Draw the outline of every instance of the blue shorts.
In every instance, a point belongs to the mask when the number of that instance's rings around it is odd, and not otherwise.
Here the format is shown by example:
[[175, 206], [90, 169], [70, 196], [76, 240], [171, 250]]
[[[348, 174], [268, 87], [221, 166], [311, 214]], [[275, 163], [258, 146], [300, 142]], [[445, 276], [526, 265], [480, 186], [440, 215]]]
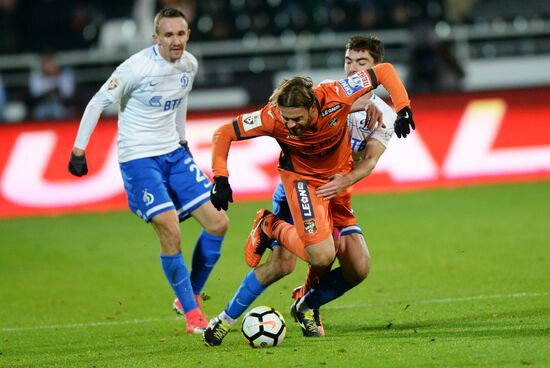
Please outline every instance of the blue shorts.
[[209, 179], [198, 167], [186, 149], [179, 148], [173, 152], [159, 156], [138, 159], [120, 163], [120, 167], [124, 184], [128, 199], [129, 208], [139, 217], [148, 222], [156, 215], [172, 209], [176, 209], [180, 222], [189, 217], [194, 210], [210, 199], [210, 193], [211, 183]]
[[280, 180], [279, 183], [273, 194], [272, 199], [272, 212], [278, 217], [292, 224], [293, 222], [283, 185]]

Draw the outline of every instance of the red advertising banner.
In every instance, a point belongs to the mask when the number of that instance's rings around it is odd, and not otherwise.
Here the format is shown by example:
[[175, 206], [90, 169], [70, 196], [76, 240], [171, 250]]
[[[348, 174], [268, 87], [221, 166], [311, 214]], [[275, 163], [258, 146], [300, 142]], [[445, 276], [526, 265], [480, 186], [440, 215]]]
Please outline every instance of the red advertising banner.
[[[418, 129], [406, 139], [393, 138], [373, 174], [354, 187], [355, 193], [396, 191], [502, 182], [550, 180], [550, 88], [533, 89], [464, 94], [430, 95], [413, 98], [413, 109]], [[72, 177], [67, 170], [68, 159], [78, 127], [78, 121], [28, 123], [0, 126], [0, 217], [22, 216], [122, 209], [127, 207], [116, 155], [116, 119], [102, 119], [96, 128], [87, 151], [90, 174], [81, 178]], [[229, 161], [230, 180], [236, 200], [269, 199], [278, 180], [276, 168], [280, 148], [272, 138], [263, 137], [232, 144]], [[210, 176], [210, 154], [212, 133], [218, 125], [231, 120], [237, 114], [228, 113], [213, 116], [191, 115], [187, 125], [187, 134], [194, 157], [200, 167]]]

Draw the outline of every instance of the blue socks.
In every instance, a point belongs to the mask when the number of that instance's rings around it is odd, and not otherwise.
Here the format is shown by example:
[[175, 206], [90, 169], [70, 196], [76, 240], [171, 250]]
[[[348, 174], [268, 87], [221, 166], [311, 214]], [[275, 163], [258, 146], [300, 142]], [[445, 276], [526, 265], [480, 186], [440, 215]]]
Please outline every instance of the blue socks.
[[254, 301], [267, 288], [261, 285], [256, 277], [254, 270], [251, 270], [245, 277], [240, 287], [232, 299], [228, 304], [225, 311], [228, 316], [234, 319], [238, 319], [241, 315]]
[[181, 252], [171, 256], [162, 254], [160, 256], [161, 265], [165, 275], [173, 290], [183, 307], [185, 313], [189, 312], [197, 307], [187, 268], [184, 262]]
[[338, 267], [330, 272], [327, 276], [323, 278], [317, 287], [313, 288], [306, 293], [303, 300], [308, 307], [312, 309], [318, 309], [323, 305], [339, 297], [349, 290], [354, 286], [346, 281], [343, 277], [341, 267]]
[[224, 237], [210, 234], [203, 230], [200, 234], [194, 249], [192, 259], [191, 283], [194, 294], [200, 294], [203, 289], [208, 278], [212, 270], [219, 258], [221, 253], [221, 247]]

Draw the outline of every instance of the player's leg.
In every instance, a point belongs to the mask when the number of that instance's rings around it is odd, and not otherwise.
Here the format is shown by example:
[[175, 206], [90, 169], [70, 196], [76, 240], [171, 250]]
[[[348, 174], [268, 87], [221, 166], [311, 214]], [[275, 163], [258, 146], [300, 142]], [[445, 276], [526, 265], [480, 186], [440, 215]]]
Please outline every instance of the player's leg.
[[329, 266], [335, 258], [335, 248], [332, 236], [332, 218], [328, 210], [329, 202], [315, 196], [315, 183], [304, 179], [296, 174], [287, 172], [281, 172], [284, 188], [289, 206], [295, 225], [282, 220], [264, 209], [259, 210], [253, 224], [253, 228], [247, 242], [245, 255], [249, 265], [254, 266], [258, 262], [266, 248], [270, 246], [272, 240], [276, 240], [284, 247], [313, 266]]
[[[196, 241], [192, 259], [192, 265], [190, 275], [191, 282], [196, 302], [200, 305], [199, 296], [212, 270], [220, 256], [221, 247], [228, 224], [228, 219], [225, 213], [217, 211], [210, 202], [210, 193], [211, 183], [204, 173], [200, 170], [187, 150], [181, 148], [170, 154], [170, 168], [168, 178], [168, 189], [174, 202], [180, 222], [192, 216], [200, 223], [203, 229]], [[181, 314], [183, 309], [181, 302], [176, 298], [173, 304], [174, 309]]]
[[249, 307], [265, 290], [270, 285], [293, 271], [295, 266], [296, 257], [285, 249], [279, 246], [275, 246], [267, 261], [248, 273], [243, 280], [239, 288], [224, 310], [218, 316], [211, 320], [203, 335], [203, 339], [208, 346], [220, 345], [226, 335], [239, 318]]
[[193, 252], [192, 263], [191, 281], [195, 295], [199, 295], [203, 289], [210, 274], [221, 254], [221, 248], [224, 237], [227, 230], [229, 221], [225, 212], [216, 210], [209, 200], [192, 212], [193, 217], [200, 223], [203, 229], [198, 238]]
[[324, 278], [320, 281], [319, 285], [309, 291], [295, 304], [298, 311], [305, 312], [309, 310], [316, 309], [341, 296], [346, 292], [357, 285], [366, 278], [370, 269], [370, 256], [362, 234], [355, 233], [341, 236], [341, 246], [339, 254], [340, 266], [332, 271]]
[[[366, 246], [360, 228], [356, 224], [356, 220], [351, 208], [351, 197], [350, 190], [342, 193], [330, 201], [330, 209], [333, 221], [335, 227], [342, 228], [342, 232], [335, 234], [335, 241], [338, 245], [338, 254], [343, 253], [352, 257], [356, 257], [364, 261], [368, 254], [367, 250], [365, 254]], [[342, 272], [342, 267], [333, 270], [320, 280], [319, 284], [314, 289], [310, 289], [303, 297], [294, 303], [293, 308], [295, 313], [308, 313], [311, 311], [319, 310], [321, 306], [338, 297], [354, 286], [358, 281], [354, 278], [346, 279]], [[349, 260], [349, 263], [355, 262], [358, 267], [362, 261], [359, 260]], [[304, 334], [306, 336], [316, 336], [315, 334], [310, 335]]]
[[163, 169], [166, 156], [153, 158], [146, 158], [134, 160], [120, 164], [124, 185], [128, 198], [130, 209], [147, 222], [151, 222], [160, 244], [160, 260], [163, 271], [176, 296], [181, 299], [186, 315], [188, 332], [197, 332], [194, 325], [188, 321], [200, 318], [202, 314], [195, 303], [189, 278], [189, 274], [181, 253], [179, 220], [175, 209], [176, 207], [170, 195], [168, 188], [164, 185], [166, 176]]

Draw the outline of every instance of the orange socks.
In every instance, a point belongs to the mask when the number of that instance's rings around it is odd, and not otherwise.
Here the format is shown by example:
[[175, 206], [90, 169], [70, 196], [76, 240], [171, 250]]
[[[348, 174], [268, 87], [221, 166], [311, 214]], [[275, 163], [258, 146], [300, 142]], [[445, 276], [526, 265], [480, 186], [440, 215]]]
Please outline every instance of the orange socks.
[[271, 237], [279, 242], [279, 244], [303, 260], [308, 262], [308, 257], [305, 248], [304, 244], [298, 235], [296, 230], [294, 226], [288, 223], [273, 216], [274, 221], [271, 225], [271, 235], [266, 231]]

